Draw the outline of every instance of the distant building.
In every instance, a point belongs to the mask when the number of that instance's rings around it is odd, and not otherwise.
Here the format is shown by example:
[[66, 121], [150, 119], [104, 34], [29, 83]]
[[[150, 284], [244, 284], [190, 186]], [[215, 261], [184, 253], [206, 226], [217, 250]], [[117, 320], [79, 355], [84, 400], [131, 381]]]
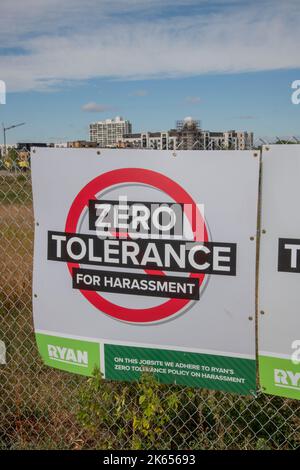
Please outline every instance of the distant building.
[[204, 149], [210, 150], [217, 149], [228, 149], [243, 150], [252, 148], [253, 144], [253, 132], [229, 130], [231, 131], [209, 131], [201, 129], [200, 121], [188, 117], [183, 120], [176, 123], [176, 128], [168, 131], [162, 132], [126, 133], [118, 143], [118, 147], [165, 149], [197, 150]]
[[124, 134], [122, 140], [118, 143], [118, 147], [125, 148], [150, 148], [158, 150], [165, 149], [175, 149], [177, 146], [177, 133], [173, 130], [163, 132], [149, 132], [129, 134]]
[[94, 148], [98, 147], [98, 146], [97, 142], [86, 141], [80, 140], [76, 140], [78, 141], [73, 141], [67, 142], [67, 147], [70, 148]]
[[67, 148], [68, 146], [68, 142], [61, 142], [57, 143], [54, 143], [54, 148]]
[[90, 124], [90, 141], [97, 143], [101, 147], [116, 147], [119, 141], [121, 141], [125, 133], [126, 134], [130, 134], [132, 131], [132, 125], [129, 120], [125, 120], [121, 117], [117, 116], [116, 118], [112, 119], [106, 119], [102, 121], [95, 122]]
[[190, 117], [186, 117], [182, 122], [181, 120], [176, 122], [176, 137], [177, 135], [176, 147], [182, 150], [190, 150], [199, 149], [204, 142], [204, 137], [205, 133], [201, 129], [200, 125], [200, 121], [193, 119]]
[[48, 147], [49, 145], [49, 144], [42, 142], [44, 143], [38, 142], [39, 143], [33, 142], [18, 142], [16, 145], [16, 150], [25, 150], [30, 152], [31, 147]]

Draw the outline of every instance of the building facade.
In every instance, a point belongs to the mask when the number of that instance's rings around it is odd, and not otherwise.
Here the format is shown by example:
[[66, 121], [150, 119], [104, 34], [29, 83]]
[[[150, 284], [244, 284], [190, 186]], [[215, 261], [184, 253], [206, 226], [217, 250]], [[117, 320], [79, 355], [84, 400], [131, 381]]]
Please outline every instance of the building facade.
[[126, 133], [118, 143], [118, 147], [163, 149], [170, 150], [174, 149], [189, 150], [204, 150], [225, 149], [244, 150], [253, 148], [253, 133], [245, 131], [236, 131], [234, 130], [217, 132], [204, 130], [201, 127], [200, 122], [189, 117], [181, 121], [177, 121], [176, 128], [165, 132]]
[[125, 120], [121, 117], [117, 116], [116, 118], [112, 119], [106, 119], [102, 121], [95, 122], [90, 124], [90, 141], [97, 143], [99, 147], [117, 147], [118, 142], [122, 141], [124, 134], [132, 134], [132, 126], [129, 120]]
[[176, 149], [177, 137], [176, 132], [173, 130], [163, 132], [149, 132], [128, 134], [124, 134], [122, 140], [118, 142], [118, 147], [125, 148], [149, 148], [157, 150], [168, 149]]

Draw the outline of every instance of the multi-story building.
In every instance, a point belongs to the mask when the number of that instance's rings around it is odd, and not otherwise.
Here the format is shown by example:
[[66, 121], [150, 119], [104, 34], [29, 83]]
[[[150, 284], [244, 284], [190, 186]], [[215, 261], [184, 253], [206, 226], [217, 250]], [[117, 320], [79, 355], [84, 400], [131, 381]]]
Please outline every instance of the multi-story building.
[[125, 147], [134, 148], [150, 148], [158, 150], [165, 149], [172, 149], [176, 148], [177, 136], [174, 130], [163, 132], [149, 132], [128, 134], [124, 134], [122, 140], [118, 143], [118, 147], [127, 148]]
[[177, 137], [176, 148], [183, 150], [191, 150], [198, 149], [203, 147], [203, 133], [200, 126], [200, 121], [192, 119], [191, 117], [186, 117], [185, 119], [176, 122], [176, 133]]
[[119, 147], [166, 149], [198, 150], [203, 149], [211, 150], [216, 149], [228, 149], [243, 150], [252, 148], [253, 144], [253, 132], [239, 131], [232, 130], [223, 132], [208, 131], [201, 129], [200, 122], [189, 117], [181, 121], [177, 121], [176, 128], [168, 131], [162, 132], [126, 133], [118, 143]]
[[118, 143], [122, 140], [124, 134], [131, 134], [132, 130], [132, 126], [129, 120], [125, 120], [121, 117], [117, 116], [116, 118], [112, 119], [106, 119], [102, 121], [95, 122], [90, 124], [90, 141], [98, 143], [99, 147], [116, 147]]

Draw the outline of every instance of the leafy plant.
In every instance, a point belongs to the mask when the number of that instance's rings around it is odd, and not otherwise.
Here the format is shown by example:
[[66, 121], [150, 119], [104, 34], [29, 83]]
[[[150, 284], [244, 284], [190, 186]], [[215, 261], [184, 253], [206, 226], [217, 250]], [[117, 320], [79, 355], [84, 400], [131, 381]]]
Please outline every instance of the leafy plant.
[[[83, 426], [94, 433], [98, 431], [103, 431], [107, 442], [103, 442], [103, 432], [99, 432], [99, 442], [101, 449], [104, 446], [109, 448], [122, 445], [131, 449], [155, 449], [159, 445], [161, 436], [168, 425], [175, 418], [179, 403], [179, 397], [175, 392], [166, 390], [150, 374], [143, 374], [140, 381], [129, 385], [122, 383], [111, 382], [102, 380], [100, 372], [96, 371], [93, 378], [89, 379], [87, 386], [81, 388], [79, 396], [80, 409], [78, 413], [78, 419]], [[170, 435], [164, 444], [169, 444], [172, 436]]]
[[102, 380], [100, 372], [96, 371], [93, 377], [81, 387], [79, 395], [79, 410], [77, 416], [80, 424], [88, 431], [87, 443], [102, 449], [256, 449], [297, 448], [300, 443], [299, 433], [293, 431], [299, 427], [299, 421], [293, 409], [292, 402], [278, 397], [271, 397], [261, 394], [257, 397], [247, 397], [202, 389], [193, 389], [172, 385], [159, 384], [155, 378], [148, 374], [143, 374], [139, 382], [127, 383]]

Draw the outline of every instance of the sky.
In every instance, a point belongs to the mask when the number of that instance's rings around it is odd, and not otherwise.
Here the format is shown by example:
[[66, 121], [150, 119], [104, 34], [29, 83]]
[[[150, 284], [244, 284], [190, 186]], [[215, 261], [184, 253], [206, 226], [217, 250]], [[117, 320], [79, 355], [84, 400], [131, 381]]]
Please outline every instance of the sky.
[[91, 122], [120, 115], [132, 122], [134, 131], [165, 130], [174, 127], [176, 120], [189, 116], [199, 119], [203, 128], [209, 130], [227, 130], [232, 129], [253, 131], [256, 137], [300, 135], [300, 105], [291, 104], [292, 82], [300, 79], [300, 0], [290, 0], [168, 0], [1, 0], [0, 31], [0, 80], [5, 80], [7, 92], [6, 104], [0, 104], [0, 121], [7, 126], [21, 122], [26, 124], [7, 133], [8, 142], [26, 141], [32, 142], [88, 139], [88, 126]]

